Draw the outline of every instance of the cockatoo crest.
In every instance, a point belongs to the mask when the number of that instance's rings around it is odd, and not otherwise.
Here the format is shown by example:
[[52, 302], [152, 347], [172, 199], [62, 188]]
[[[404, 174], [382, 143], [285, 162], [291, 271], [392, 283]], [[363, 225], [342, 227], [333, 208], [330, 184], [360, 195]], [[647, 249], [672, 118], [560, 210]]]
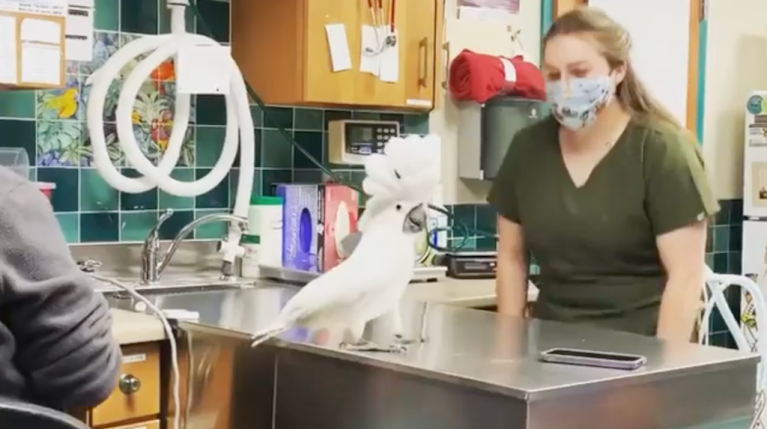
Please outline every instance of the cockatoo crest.
[[363, 190], [369, 197], [366, 203], [366, 208], [359, 221], [359, 229], [364, 232], [367, 226], [375, 216], [396, 201], [429, 202], [433, 196], [440, 181], [440, 161], [439, 157], [441, 141], [435, 134], [424, 137], [412, 135], [405, 138], [393, 138], [387, 144], [383, 154], [373, 154], [366, 159], [365, 166], [366, 177], [363, 182]]

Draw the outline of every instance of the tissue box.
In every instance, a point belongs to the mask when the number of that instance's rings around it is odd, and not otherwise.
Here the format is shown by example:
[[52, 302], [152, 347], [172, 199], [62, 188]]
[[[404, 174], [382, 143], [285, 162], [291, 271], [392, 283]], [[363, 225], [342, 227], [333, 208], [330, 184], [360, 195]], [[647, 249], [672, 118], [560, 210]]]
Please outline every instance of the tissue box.
[[358, 193], [345, 185], [330, 184], [285, 184], [277, 185], [276, 193], [284, 199], [283, 229], [283, 243], [282, 266], [287, 269], [319, 273], [327, 271], [339, 264], [343, 260], [338, 251], [338, 243], [349, 234], [357, 231], [357, 225], [359, 208]]

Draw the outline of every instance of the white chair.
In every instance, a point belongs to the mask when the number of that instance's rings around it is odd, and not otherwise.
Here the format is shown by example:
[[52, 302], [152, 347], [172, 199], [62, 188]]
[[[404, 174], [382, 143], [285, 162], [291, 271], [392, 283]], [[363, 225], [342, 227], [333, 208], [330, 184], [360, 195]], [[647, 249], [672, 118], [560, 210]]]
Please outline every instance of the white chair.
[[[758, 285], [752, 280], [745, 276], [714, 273], [710, 268], [706, 267], [704, 291], [704, 310], [699, 329], [698, 341], [702, 344], [709, 344], [709, 335], [710, 319], [714, 308], [717, 308], [738, 349], [757, 353], [762, 357], [758, 367], [756, 385], [756, 406], [754, 418], [751, 428], [764, 427], [765, 420], [762, 416], [766, 401], [767, 374], [765, 372], [765, 365], [767, 365], [767, 304], [764, 295]], [[753, 312], [755, 325], [741, 327], [738, 323], [738, 319], [734, 316], [725, 296], [725, 290], [731, 286], [740, 286], [741, 292], [750, 294], [750, 302], [753, 306]], [[746, 334], [746, 330], [752, 335], [750, 341]], [[742, 313], [747, 309], [741, 309]]]

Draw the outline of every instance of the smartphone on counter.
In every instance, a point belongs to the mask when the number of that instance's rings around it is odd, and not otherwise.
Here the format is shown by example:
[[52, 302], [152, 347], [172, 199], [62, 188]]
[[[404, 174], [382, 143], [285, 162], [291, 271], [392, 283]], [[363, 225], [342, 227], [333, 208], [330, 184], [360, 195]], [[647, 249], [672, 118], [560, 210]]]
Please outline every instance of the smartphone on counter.
[[645, 365], [647, 360], [645, 356], [578, 349], [564, 348], [552, 348], [541, 353], [540, 357], [544, 362], [597, 367], [624, 370], [635, 370]]

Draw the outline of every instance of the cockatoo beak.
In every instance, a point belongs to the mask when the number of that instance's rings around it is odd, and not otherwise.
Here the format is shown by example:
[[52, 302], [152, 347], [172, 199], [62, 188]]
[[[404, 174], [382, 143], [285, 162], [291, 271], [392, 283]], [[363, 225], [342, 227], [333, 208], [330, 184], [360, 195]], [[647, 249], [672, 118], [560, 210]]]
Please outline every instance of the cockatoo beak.
[[426, 210], [423, 204], [419, 204], [419, 205], [410, 210], [406, 216], [405, 222], [403, 226], [403, 231], [411, 233], [417, 233], [421, 232], [425, 230], [427, 226], [427, 215]]

